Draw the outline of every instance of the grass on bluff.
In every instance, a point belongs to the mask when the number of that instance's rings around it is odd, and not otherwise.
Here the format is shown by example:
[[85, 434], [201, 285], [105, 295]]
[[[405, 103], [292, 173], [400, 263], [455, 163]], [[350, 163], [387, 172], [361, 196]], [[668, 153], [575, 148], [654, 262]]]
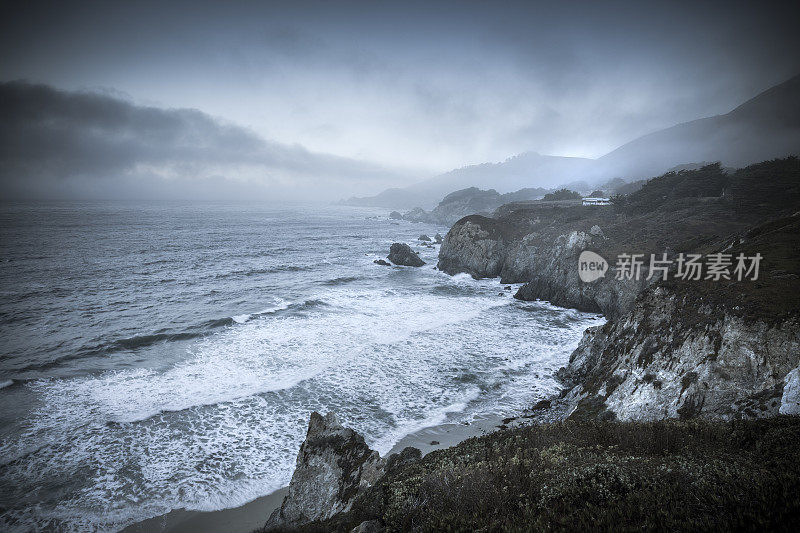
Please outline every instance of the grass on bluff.
[[380, 482], [357, 499], [351, 512], [303, 528], [308, 531], [347, 531], [366, 520], [379, 519], [389, 531], [512, 531], [545, 530], [577, 531], [598, 530], [671, 530], [795, 530], [800, 514], [800, 418], [779, 417], [770, 419], [726, 422], [702, 420], [677, 421], [673, 420], [648, 423], [571, 421], [505, 430], [465, 441], [456, 447], [434, 452], [420, 460], [389, 471]]

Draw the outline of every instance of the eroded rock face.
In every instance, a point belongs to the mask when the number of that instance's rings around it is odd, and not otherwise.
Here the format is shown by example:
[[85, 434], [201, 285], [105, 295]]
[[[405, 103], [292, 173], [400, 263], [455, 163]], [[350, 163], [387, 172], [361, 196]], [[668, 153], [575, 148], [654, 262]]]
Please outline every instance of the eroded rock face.
[[348, 511], [357, 495], [376, 482], [383, 472], [384, 460], [367, 446], [362, 436], [351, 429], [342, 426], [333, 412], [323, 416], [315, 411], [311, 415], [307, 436], [299, 451], [295, 470], [287, 494], [280, 508], [275, 510], [268, 520], [265, 529], [270, 530], [295, 527], [314, 520], [324, 520], [340, 512]]
[[439, 254], [438, 268], [451, 275], [464, 272], [469, 274], [476, 278], [495, 277], [500, 275], [506, 252], [506, 232], [501, 223], [493, 219], [477, 215], [473, 215], [462, 219], [452, 227], [443, 240]]
[[425, 265], [425, 262], [411, 249], [409, 245], [402, 243], [393, 243], [390, 248], [390, 252], [388, 256], [389, 261], [397, 265], [417, 267]]
[[800, 366], [787, 374], [784, 380], [784, 385], [779, 413], [789, 415], [800, 415]]
[[685, 302], [683, 297], [662, 286], [644, 292], [631, 313], [617, 320], [586, 331], [568, 366], [559, 371], [559, 378], [574, 387], [565, 398], [579, 414], [588, 407], [593, 416], [610, 415], [625, 420], [652, 420], [675, 417], [754, 418], [800, 412], [800, 385], [797, 366], [800, 361], [800, 324], [795, 317], [774, 324], [738, 316], [710, 306], [698, 308]]
[[[630, 310], [638, 293], [651, 282], [647, 279], [647, 269], [643, 270], [639, 280], [617, 280], [613, 270], [609, 270], [605, 277], [590, 283], [581, 282], [578, 272], [578, 259], [582, 250], [594, 248], [606, 239], [602, 233], [592, 234], [590, 227], [584, 231], [574, 230], [561, 234], [536, 231], [536, 225], [542, 222], [533, 221], [533, 227], [511, 227], [503, 221], [475, 215], [463, 218], [455, 224], [444, 238], [439, 254], [438, 268], [450, 274], [465, 272], [476, 278], [500, 277], [502, 283], [525, 283], [514, 296], [518, 299], [525, 300], [543, 299], [558, 305], [591, 312], [601, 312], [609, 318], [618, 317]], [[614, 258], [607, 258], [612, 266]]]

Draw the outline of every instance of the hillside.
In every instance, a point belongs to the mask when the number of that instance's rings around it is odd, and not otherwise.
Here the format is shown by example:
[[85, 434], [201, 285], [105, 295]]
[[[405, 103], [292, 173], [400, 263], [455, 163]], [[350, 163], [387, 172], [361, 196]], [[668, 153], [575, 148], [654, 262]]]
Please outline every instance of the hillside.
[[533, 152], [527, 152], [498, 163], [487, 163], [459, 168], [410, 186], [405, 190], [426, 194], [443, 195], [452, 191], [473, 186], [486, 189], [495, 189], [502, 194], [529, 187], [552, 187], [570, 181], [582, 180], [591, 170], [593, 163], [591, 159], [543, 155]]
[[390, 189], [375, 197], [347, 201], [347, 205], [376, 205], [393, 208], [410, 208], [414, 198], [419, 198], [416, 206], [425, 207], [434, 205], [436, 200], [453, 191], [471, 187], [494, 189], [502, 193], [527, 187], [565, 187], [583, 192], [580, 185], [587, 187], [620, 177], [633, 181], [654, 176], [675, 168], [693, 168], [699, 165], [690, 162], [719, 161], [725, 167], [742, 167], [756, 162], [800, 153], [800, 75], [757, 95], [726, 114], [682, 123], [638, 138], [595, 160], [591, 159], [550, 156], [527, 152], [498, 163], [487, 163], [460, 168], [401, 189]]
[[796, 77], [765, 91], [726, 114], [701, 119], [681, 124], [643, 136], [620, 147], [597, 160], [597, 171], [604, 175], [616, 175], [628, 178], [640, 178], [660, 173], [675, 165], [690, 161], [719, 161], [725, 166], [740, 167], [758, 161], [800, 153], [800, 75]]

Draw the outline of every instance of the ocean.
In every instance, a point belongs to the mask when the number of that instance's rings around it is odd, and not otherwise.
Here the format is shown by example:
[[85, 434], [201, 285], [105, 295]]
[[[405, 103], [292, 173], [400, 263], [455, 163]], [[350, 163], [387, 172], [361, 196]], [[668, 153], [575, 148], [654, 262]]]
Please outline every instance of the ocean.
[[[435, 269], [438, 247], [421, 247], [419, 235], [445, 234], [447, 227], [390, 220], [388, 210], [334, 206], [291, 206], [110, 202], [4, 205], [0, 212], [0, 530], [113, 531], [174, 509], [215, 510], [242, 505], [288, 484], [311, 411], [335, 411], [343, 423], [362, 433], [370, 446], [385, 454], [401, 437], [422, 428], [448, 422], [468, 423], [480, 415], [514, 413], [559, 390], [552, 373], [567, 362], [584, 329], [604, 322], [601, 317], [536, 302], [519, 302], [496, 280], [474, 280], [466, 275], [448, 276]], [[397, 241], [409, 243], [428, 264], [419, 268], [374, 265]]]

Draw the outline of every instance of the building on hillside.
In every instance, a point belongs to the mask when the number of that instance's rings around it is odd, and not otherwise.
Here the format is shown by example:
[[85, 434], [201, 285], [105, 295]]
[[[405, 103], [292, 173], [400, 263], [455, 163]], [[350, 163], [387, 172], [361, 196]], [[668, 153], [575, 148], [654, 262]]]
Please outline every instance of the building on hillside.
[[610, 205], [611, 203], [610, 198], [600, 197], [586, 197], [582, 199], [582, 205], [586, 206], [589, 205]]

